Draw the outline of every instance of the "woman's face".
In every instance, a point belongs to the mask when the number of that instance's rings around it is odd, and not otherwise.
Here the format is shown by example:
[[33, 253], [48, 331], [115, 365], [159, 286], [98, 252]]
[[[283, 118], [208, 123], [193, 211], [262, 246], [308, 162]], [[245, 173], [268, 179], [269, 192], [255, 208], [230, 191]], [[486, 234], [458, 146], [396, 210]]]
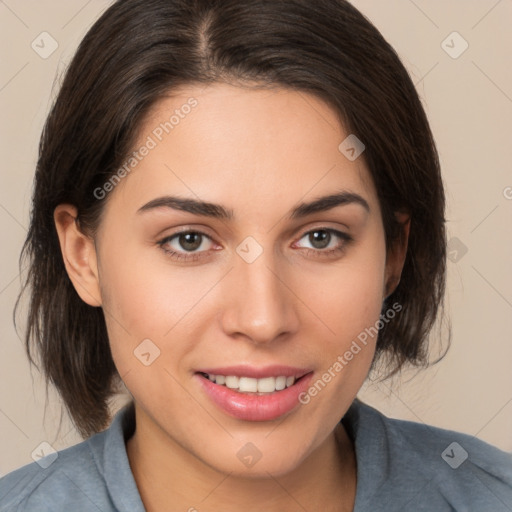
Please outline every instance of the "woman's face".
[[325, 442], [355, 397], [367, 375], [374, 353], [376, 337], [360, 335], [378, 322], [387, 280], [395, 273], [394, 260], [386, 257], [384, 232], [376, 191], [364, 162], [338, 147], [350, 134], [343, 131], [333, 110], [313, 95], [281, 89], [255, 90], [217, 84], [207, 87], [191, 86], [158, 103], [142, 125], [134, 155], [107, 200], [96, 241], [98, 292], [105, 315], [114, 361], [139, 410], [138, 422], [167, 445], [182, 448], [202, 463], [224, 472], [255, 475], [282, 474], [296, 467]]

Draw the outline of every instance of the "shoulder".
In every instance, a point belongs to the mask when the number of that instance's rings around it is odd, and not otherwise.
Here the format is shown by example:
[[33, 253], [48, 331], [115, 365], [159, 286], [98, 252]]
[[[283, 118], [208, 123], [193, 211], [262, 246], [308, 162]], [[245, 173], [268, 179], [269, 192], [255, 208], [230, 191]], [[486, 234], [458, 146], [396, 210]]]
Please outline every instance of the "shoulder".
[[120, 510], [144, 510], [130, 469], [125, 446], [125, 435], [129, 432], [131, 408], [125, 407], [116, 416], [108, 429], [93, 436], [89, 439], [67, 449], [49, 454], [34, 462], [12, 472], [0, 479], [0, 512], [14, 511], [23, 512], [53, 512], [57, 510], [101, 510], [105, 512]]
[[92, 492], [95, 496], [102, 490], [102, 478], [95, 463], [88, 441], [79, 444], [64, 450], [46, 455], [37, 461], [16, 470], [10, 473], [0, 480], [0, 510], [54, 510], [56, 505], [61, 506], [79, 503], [83, 501], [83, 495]]
[[[89, 499], [93, 502], [104, 503], [107, 497], [102, 476], [96, 464], [88, 440], [61, 451], [48, 454], [37, 461], [22, 467], [8, 474], [0, 480], [0, 511], [25, 510], [43, 511], [60, 510], [64, 507], [84, 503], [84, 499]], [[95, 442], [101, 441], [105, 434], [99, 434]]]
[[349, 411], [355, 426], [356, 446], [356, 456], [361, 459], [361, 463], [379, 468], [372, 478], [379, 482], [374, 497], [392, 503], [400, 502], [404, 506], [415, 506], [415, 510], [447, 510], [479, 510], [512, 511], [512, 455], [469, 435], [420, 423], [389, 418], [373, 408], [357, 400]]

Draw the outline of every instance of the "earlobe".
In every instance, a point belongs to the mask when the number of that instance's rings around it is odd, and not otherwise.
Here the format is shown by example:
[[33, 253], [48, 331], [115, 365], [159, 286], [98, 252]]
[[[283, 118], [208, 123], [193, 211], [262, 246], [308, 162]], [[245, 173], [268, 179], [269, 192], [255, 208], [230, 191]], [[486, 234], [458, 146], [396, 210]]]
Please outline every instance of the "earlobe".
[[67, 204], [61, 204], [54, 210], [54, 219], [59, 239], [63, 259], [67, 273], [75, 289], [82, 300], [91, 306], [97, 307], [102, 305], [99, 283], [96, 249], [92, 238], [83, 233], [80, 229], [77, 220], [77, 210], [75, 206]]
[[389, 297], [396, 289], [400, 281], [403, 267], [405, 262], [407, 251], [410, 229], [411, 218], [409, 213], [403, 212], [395, 212], [395, 216], [397, 220], [401, 225], [400, 235], [388, 252], [386, 263], [386, 271], [384, 297], [385, 298]]

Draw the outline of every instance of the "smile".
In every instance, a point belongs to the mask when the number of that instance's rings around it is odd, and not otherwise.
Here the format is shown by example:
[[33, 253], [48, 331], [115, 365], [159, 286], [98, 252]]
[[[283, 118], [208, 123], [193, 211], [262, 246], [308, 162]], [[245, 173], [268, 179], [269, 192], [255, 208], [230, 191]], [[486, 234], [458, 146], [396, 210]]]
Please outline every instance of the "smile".
[[244, 376], [239, 377], [231, 375], [217, 375], [205, 373], [201, 373], [204, 377], [217, 384], [242, 393], [252, 393], [265, 394], [272, 393], [276, 391], [281, 391], [292, 386], [297, 379], [293, 376], [282, 376], [259, 378], [260, 379]]
[[308, 387], [313, 375], [313, 371], [287, 367], [274, 366], [263, 370], [244, 366], [219, 369], [202, 370], [195, 373], [194, 377], [199, 384], [200, 389], [212, 403], [224, 413], [238, 419], [248, 421], [270, 421], [292, 412], [301, 404], [298, 398]]

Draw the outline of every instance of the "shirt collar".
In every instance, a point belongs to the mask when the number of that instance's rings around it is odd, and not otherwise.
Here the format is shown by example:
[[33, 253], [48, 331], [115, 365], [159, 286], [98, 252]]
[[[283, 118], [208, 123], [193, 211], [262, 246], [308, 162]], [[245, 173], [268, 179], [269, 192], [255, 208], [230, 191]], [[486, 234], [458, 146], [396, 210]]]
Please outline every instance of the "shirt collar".
[[105, 437], [101, 451], [98, 455], [102, 458], [101, 464], [104, 470], [104, 477], [111, 499], [117, 510], [129, 510], [133, 512], [146, 512], [143, 504], [131, 470], [126, 449], [126, 441], [133, 435], [135, 428], [135, 416], [134, 403], [130, 402], [117, 413], [108, 429], [104, 432]]

